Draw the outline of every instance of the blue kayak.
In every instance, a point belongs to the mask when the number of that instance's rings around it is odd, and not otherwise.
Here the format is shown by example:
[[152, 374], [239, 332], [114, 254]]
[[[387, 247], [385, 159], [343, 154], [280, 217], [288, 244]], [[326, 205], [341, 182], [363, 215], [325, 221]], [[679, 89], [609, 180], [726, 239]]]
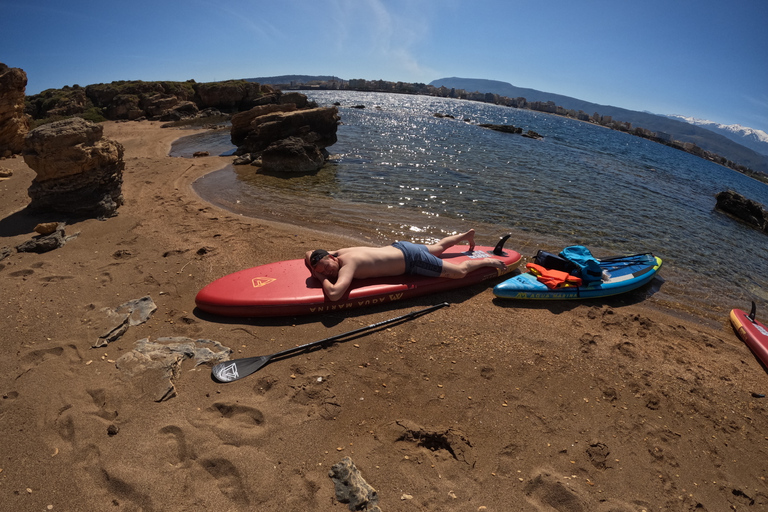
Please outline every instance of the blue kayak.
[[496, 297], [508, 299], [565, 300], [595, 298], [610, 296], [624, 293], [634, 290], [651, 281], [656, 275], [662, 264], [662, 260], [652, 254], [648, 253], [598, 260], [600, 266], [607, 274], [608, 278], [601, 281], [593, 282], [577, 287], [570, 287], [551, 289], [537, 279], [535, 275], [529, 272], [514, 276], [495, 286], [493, 292]]

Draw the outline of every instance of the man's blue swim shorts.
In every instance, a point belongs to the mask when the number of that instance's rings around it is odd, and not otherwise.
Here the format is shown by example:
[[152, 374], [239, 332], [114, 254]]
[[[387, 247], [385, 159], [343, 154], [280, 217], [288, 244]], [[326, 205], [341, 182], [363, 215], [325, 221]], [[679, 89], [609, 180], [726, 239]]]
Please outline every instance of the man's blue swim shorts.
[[429, 252], [428, 248], [424, 245], [403, 241], [399, 241], [392, 244], [392, 246], [397, 248], [403, 252], [405, 260], [405, 274], [421, 275], [432, 277], [439, 277], [442, 272], [442, 260]]

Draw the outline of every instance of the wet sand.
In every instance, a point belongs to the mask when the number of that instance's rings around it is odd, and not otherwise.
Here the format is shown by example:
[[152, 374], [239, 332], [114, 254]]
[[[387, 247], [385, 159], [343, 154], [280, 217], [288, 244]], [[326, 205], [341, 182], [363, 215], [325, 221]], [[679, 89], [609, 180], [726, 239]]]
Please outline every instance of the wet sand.
[[[168, 158], [171, 142], [185, 133], [151, 122], [105, 123], [105, 135], [125, 144], [124, 203], [114, 219], [77, 221], [66, 227], [67, 235], [80, 234], [60, 249], [42, 254], [14, 252], [0, 263], [2, 317], [0, 373], [0, 503], [9, 510], [158, 511], [223, 510], [349, 510], [335, 496], [329, 468], [349, 456], [378, 495], [382, 511], [685, 511], [758, 510], [768, 507], [768, 398], [768, 374], [732, 330], [725, 315], [720, 323], [692, 318], [639, 301], [618, 298], [580, 303], [497, 302], [486, 285], [431, 297], [317, 317], [230, 320], [196, 312], [193, 297], [209, 281], [246, 267], [302, 256], [307, 249], [339, 247], [367, 240], [233, 214], [204, 202], [190, 188], [194, 180], [229, 163], [231, 157]], [[398, 316], [446, 300], [451, 306], [347, 342], [272, 363], [240, 381], [224, 385], [211, 380], [209, 363], [195, 366], [196, 358], [176, 354], [175, 397], [155, 402], [170, 378], [149, 364], [136, 366], [138, 340], [169, 344], [161, 338], [216, 341], [233, 350], [231, 357], [265, 355]], [[59, 219], [27, 213], [27, 189], [35, 175], [19, 157], [0, 161], [14, 176], [0, 181], [0, 247], [14, 247], [32, 237], [35, 224]], [[128, 327], [118, 340], [93, 349], [115, 318], [107, 313], [130, 300], [149, 296], [158, 307], [146, 322]], [[477, 243], [493, 243], [498, 234], [477, 232]]]

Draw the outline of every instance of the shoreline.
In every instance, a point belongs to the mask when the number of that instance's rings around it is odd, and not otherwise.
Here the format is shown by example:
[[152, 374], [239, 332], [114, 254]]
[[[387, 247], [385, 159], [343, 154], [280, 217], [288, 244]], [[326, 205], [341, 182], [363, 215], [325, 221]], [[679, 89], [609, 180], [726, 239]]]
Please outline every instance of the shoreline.
[[[249, 169], [240, 169], [229, 164], [223, 168], [212, 171], [191, 181], [190, 186], [197, 197], [232, 214], [278, 223], [284, 226], [304, 226], [323, 233], [346, 237], [353, 244], [383, 245], [395, 240], [407, 240], [422, 243], [428, 243], [458, 231], [457, 226], [468, 226], [467, 220], [431, 217], [420, 221], [416, 220], [409, 231], [408, 213], [393, 213], [388, 206], [345, 202], [337, 198], [316, 197], [302, 193], [299, 197], [291, 192], [284, 193], [269, 186], [261, 192], [248, 193], [249, 188], [237, 183], [242, 180], [251, 181], [243, 172], [250, 173]], [[731, 300], [714, 301], [708, 300], [713, 290], [701, 287], [694, 271], [676, 267], [667, 260], [661, 271], [672, 278], [667, 282], [662, 274], [657, 283], [652, 283], [634, 294], [630, 302], [638, 302], [636, 293], [648, 291], [643, 300], [646, 306], [669, 312], [688, 319], [705, 321], [711, 326], [720, 325], [735, 301]], [[511, 233], [513, 238], [509, 246], [521, 253], [526, 260], [530, 260], [538, 249], [550, 250], [567, 245], [567, 241], [559, 240], [553, 236], [512, 228], [499, 231], [499, 225], [472, 223], [485, 243], [492, 245], [501, 234]], [[300, 215], [297, 210], [283, 207], [292, 201], [301, 201], [303, 211], [312, 211], [312, 216]], [[596, 254], [612, 253], [595, 246]], [[258, 184], [254, 183], [253, 191], [260, 190]], [[275, 198], [263, 196], [275, 193]]]
[[[181, 132], [145, 122], [105, 123], [104, 135], [125, 145], [124, 202], [113, 219], [74, 221], [65, 232], [80, 235], [60, 249], [43, 254], [15, 253], [0, 262], [0, 297], [4, 312], [0, 337], [0, 430], [6, 435], [0, 465], [0, 499], [16, 510], [212, 510], [348, 510], [336, 500], [328, 469], [348, 456], [379, 495], [382, 510], [506, 510], [539, 511], [551, 506], [553, 496], [573, 510], [722, 510], [768, 504], [766, 448], [768, 375], [724, 319], [718, 324], [656, 309], [653, 303], [616, 300], [566, 304], [499, 303], [488, 288], [460, 290], [442, 295], [451, 305], [423, 317], [267, 365], [249, 378], [227, 385], [213, 382], [208, 365], [184, 358], [174, 380], [176, 397], [157, 403], [152, 395], [167, 378], [152, 369], [129, 371], [116, 362], [136, 354], [137, 340], [158, 342], [167, 337], [217, 341], [233, 350], [232, 358], [268, 354], [391, 318], [431, 305], [431, 297], [306, 318], [245, 319], [213, 317], [194, 311], [195, 292], [214, 279], [243, 268], [299, 256], [314, 246], [343, 246], [348, 236], [234, 214], [206, 202], [193, 191], [193, 181], [229, 163], [230, 157], [173, 158], [167, 152]], [[0, 183], [0, 246], [15, 246], [31, 237], [35, 223], [54, 219], [26, 214], [26, 191], [35, 174], [18, 157], [0, 162], [15, 173]], [[106, 310], [148, 295], [158, 307], [152, 316], [103, 348], [91, 348], [110, 322]]]

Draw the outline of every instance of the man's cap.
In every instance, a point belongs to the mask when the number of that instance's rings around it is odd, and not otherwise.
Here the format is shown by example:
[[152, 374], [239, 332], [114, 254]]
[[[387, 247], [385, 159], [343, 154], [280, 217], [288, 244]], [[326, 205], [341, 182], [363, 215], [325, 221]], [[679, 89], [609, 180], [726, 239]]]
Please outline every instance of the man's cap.
[[322, 249], [314, 250], [310, 256], [309, 262], [310, 260], [310, 265], [314, 268], [319, 261], [330, 253], [327, 251]]

